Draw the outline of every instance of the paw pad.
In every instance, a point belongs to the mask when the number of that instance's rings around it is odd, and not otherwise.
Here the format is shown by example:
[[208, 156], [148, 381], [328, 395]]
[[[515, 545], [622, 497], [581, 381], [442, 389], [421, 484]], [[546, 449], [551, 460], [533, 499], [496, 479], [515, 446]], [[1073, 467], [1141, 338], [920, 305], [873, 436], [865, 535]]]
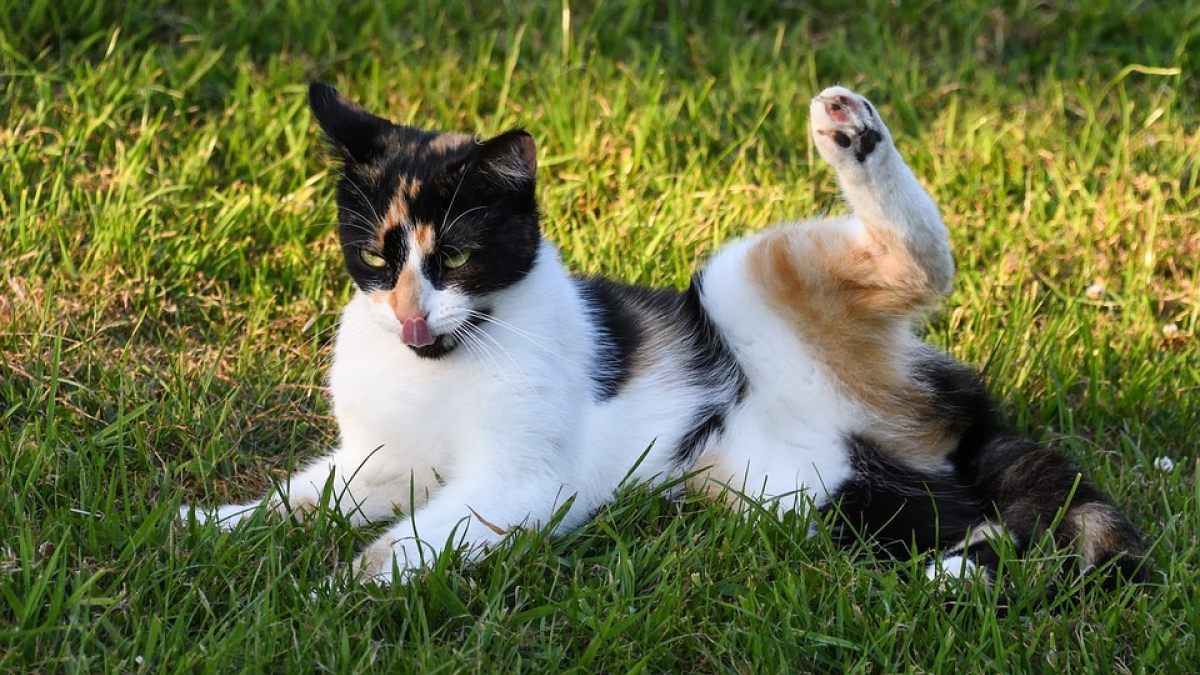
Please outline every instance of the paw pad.
[[837, 95], [827, 102], [825, 108], [827, 113], [834, 122], [840, 124], [850, 122], [850, 116], [846, 110], [853, 110], [853, 102], [847, 96], [841, 95]]
[[827, 137], [839, 148], [852, 151], [856, 161], [862, 163], [886, 140], [881, 130], [882, 125], [873, 107], [866, 99], [840, 87], [825, 90], [813, 100], [813, 131], [818, 135]]
[[857, 161], [863, 162], [869, 154], [873, 152], [877, 144], [882, 140], [882, 136], [879, 131], [873, 128], [868, 128], [859, 135], [859, 146], [855, 154]]

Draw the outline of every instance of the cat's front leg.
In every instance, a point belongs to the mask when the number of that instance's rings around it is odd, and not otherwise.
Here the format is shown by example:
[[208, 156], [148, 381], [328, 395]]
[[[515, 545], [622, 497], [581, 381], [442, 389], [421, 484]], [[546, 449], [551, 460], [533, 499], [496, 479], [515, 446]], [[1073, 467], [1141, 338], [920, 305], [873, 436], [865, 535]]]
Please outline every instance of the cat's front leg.
[[201, 524], [214, 524], [225, 530], [231, 530], [264, 508], [271, 516], [283, 517], [291, 514], [301, 519], [305, 518], [315, 508], [320, 494], [311, 495], [296, 494], [294, 499], [288, 493], [287, 483], [260, 498], [247, 502], [210, 507], [184, 504], [180, 508], [178, 517], [182, 521], [195, 521]]
[[265, 497], [254, 501], [237, 504], [229, 504], [216, 507], [208, 507], [185, 504], [181, 505], [178, 516], [179, 520], [184, 522], [195, 521], [201, 524], [214, 524], [225, 530], [230, 530], [261, 508], [269, 498]]
[[302, 521], [318, 508], [327, 508], [338, 512], [355, 526], [393, 518], [403, 496], [412, 494], [411, 481], [394, 480], [390, 490], [372, 489], [371, 480], [379, 481], [379, 466], [367, 466], [373, 457], [341, 450], [314, 462], [293, 474], [261, 498], [244, 503], [223, 505], [215, 508], [187, 505], [180, 507], [179, 519], [217, 524], [222, 529], [232, 529], [258, 511], [263, 510], [276, 517], [293, 517]]
[[[563, 484], [548, 480], [531, 482], [499, 477], [488, 484], [451, 484], [408, 518], [402, 519], [363, 551], [353, 564], [352, 575], [357, 580], [381, 584], [404, 583], [415, 573], [431, 566], [438, 557], [448, 551], [455, 550], [468, 560], [478, 559], [495, 547], [510, 533], [523, 529], [536, 529], [553, 520], [559, 509], [566, 507], [569, 497]], [[557, 521], [556, 530], [564, 531], [579, 526], [581, 509], [573, 509]]]

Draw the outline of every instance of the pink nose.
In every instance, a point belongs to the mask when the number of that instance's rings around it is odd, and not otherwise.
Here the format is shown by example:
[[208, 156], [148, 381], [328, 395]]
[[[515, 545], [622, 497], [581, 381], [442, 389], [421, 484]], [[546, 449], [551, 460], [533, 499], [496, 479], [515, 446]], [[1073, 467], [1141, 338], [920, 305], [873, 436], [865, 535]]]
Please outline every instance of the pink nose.
[[402, 338], [405, 344], [414, 347], [422, 347], [430, 345], [435, 341], [433, 334], [424, 318], [418, 316], [405, 319], [402, 326]]

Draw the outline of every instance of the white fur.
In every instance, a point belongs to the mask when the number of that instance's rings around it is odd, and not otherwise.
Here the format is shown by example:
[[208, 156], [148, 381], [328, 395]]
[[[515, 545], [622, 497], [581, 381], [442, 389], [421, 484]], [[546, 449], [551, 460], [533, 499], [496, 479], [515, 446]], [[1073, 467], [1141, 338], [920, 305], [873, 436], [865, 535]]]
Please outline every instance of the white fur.
[[950, 555], [937, 558], [926, 567], [926, 576], [929, 580], [937, 582], [944, 587], [948, 587], [953, 582], [960, 580], [968, 580], [980, 578], [986, 579], [987, 573], [970, 559], [962, 555]]
[[[577, 527], [628, 478], [653, 483], [676, 477], [679, 471], [711, 467], [711, 480], [786, 511], [805, 503], [822, 504], [852, 472], [842, 439], [862, 425], [862, 411], [848, 400], [808, 346], [747, 280], [748, 239], [719, 251], [704, 271], [702, 302], [750, 383], [743, 399], [729, 411], [723, 432], [702, 446], [693, 466], [677, 467], [673, 452], [706, 401], [732, 396], [732, 392], [713, 392], [687, 377], [668, 335], [614, 398], [596, 402], [589, 374], [594, 332], [578, 287], [561, 265], [552, 246], [544, 243], [529, 276], [487, 300], [497, 321], [487, 322], [457, 349], [440, 359], [421, 359], [401, 342], [398, 320], [360, 291], [343, 311], [329, 379], [340, 435], [339, 449], [293, 475], [283, 488], [292, 509], [313, 507], [331, 478], [340, 509], [358, 523], [406, 514], [365, 551], [356, 569], [379, 582], [393, 581], [393, 568], [404, 577], [450, 545], [472, 557], [497, 544], [511, 528], [543, 526], [571, 498], [575, 504], [557, 526], [560, 531]], [[896, 153], [884, 128], [885, 139], [866, 164], [856, 162], [821, 136], [816, 136], [820, 153], [836, 167], [853, 210], [889, 219], [932, 251], [946, 238], [935, 208]], [[465, 299], [422, 285], [422, 303], [435, 334], [465, 321]], [[200, 514], [231, 525], [262, 501]], [[857, 217], [845, 217], [834, 224], [852, 233], [863, 228]], [[831, 122], [814, 101], [814, 127]], [[263, 499], [278, 511], [281, 496]]]
[[746, 496], [776, 501], [780, 509], [792, 509], [807, 496], [818, 506], [849, 476], [849, 461], [842, 444], [845, 433], [852, 428], [854, 405], [844, 398], [812, 350], [747, 281], [746, 258], [752, 239], [725, 248], [709, 264], [704, 275], [704, 305], [719, 328], [752, 385], [745, 400], [727, 420], [725, 433], [702, 453], [697, 466], [712, 467], [712, 480]]

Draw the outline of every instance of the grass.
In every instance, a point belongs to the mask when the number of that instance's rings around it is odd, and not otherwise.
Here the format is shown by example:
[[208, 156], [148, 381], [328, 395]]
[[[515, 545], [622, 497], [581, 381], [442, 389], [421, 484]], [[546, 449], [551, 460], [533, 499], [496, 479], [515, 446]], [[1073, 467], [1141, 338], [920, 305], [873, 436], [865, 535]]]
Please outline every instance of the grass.
[[[1200, 590], [1200, 351], [1197, 347], [1200, 244], [1200, 2], [958, 3], [868, 1], [854, 10], [837, 3], [385, 2], [141, 2], [0, 0], [0, 492], [0, 670], [8, 672], [997, 672], [1192, 672], [1199, 661]], [[555, 541], [529, 533], [473, 569], [448, 560], [414, 585], [309, 600], [309, 591], [369, 537], [322, 518], [309, 529], [262, 521], [225, 534], [172, 522], [180, 501], [211, 503], [247, 497], [335, 440], [320, 382], [337, 311], [350, 293], [335, 240], [330, 171], [303, 100], [312, 78], [332, 80], [369, 107], [418, 125], [490, 134], [520, 124], [538, 139], [545, 228], [572, 267], [637, 282], [681, 286], [708, 250], [778, 220], [839, 208], [831, 176], [806, 139], [806, 99], [838, 81], [870, 95], [947, 217], [960, 269], [954, 295], [929, 323], [929, 340], [983, 369], [1015, 421], [1032, 436], [1059, 444], [1131, 513], [1152, 540], [1156, 583], [1109, 594], [1090, 589], [1040, 602], [1062, 558], [1053, 552], [1007, 566], [1015, 606], [998, 614], [1001, 595], [976, 587], [948, 595], [922, 580], [921, 566], [838, 552], [799, 523], [741, 516], [632, 488], [581, 531]]]

